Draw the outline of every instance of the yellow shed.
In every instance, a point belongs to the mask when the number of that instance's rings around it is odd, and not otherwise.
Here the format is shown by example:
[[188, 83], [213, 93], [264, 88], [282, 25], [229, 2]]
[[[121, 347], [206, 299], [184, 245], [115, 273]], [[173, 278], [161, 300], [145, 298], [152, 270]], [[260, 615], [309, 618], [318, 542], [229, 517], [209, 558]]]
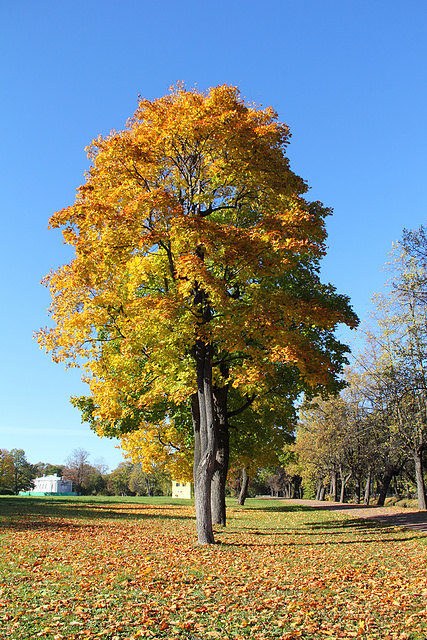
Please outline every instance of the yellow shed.
[[175, 498], [191, 499], [191, 482], [185, 482], [177, 480], [172, 480], [172, 497]]

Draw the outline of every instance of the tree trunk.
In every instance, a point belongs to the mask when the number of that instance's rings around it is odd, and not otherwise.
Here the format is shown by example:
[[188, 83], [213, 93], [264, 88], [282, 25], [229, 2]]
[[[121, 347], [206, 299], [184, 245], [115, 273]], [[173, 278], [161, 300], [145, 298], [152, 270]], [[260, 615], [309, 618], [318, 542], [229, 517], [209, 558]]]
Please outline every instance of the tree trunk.
[[372, 477], [372, 473], [370, 469], [366, 480], [364, 495], [364, 503], [365, 505], [369, 505], [370, 499], [371, 483]]
[[361, 492], [361, 484], [360, 477], [357, 477], [355, 480], [355, 494], [354, 498], [355, 504], [360, 504]]
[[224, 431], [220, 428], [218, 441], [218, 449], [216, 455], [215, 466], [211, 488], [211, 498], [212, 520], [213, 524], [218, 524], [226, 527], [226, 505], [225, 498], [229, 456], [229, 438], [228, 429]]
[[344, 474], [341, 468], [340, 469], [341, 488], [340, 495], [340, 503], [344, 503], [345, 501], [345, 492], [346, 484], [352, 475], [351, 471], [346, 477]]
[[238, 504], [242, 506], [243, 506], [247, 497], [248, 493], [249, 477], [247, 473], [245, 468], [243, 468], [242, 471], [241, 487], [240, 492], [238, 499]]
[[331, 477], [331, 481], [330, 494], [332, 498], [333, 501], [336, 502], [338, 501], [338, 480], [337, 476], [338, 476], [337, 472], [334, 470], [332, 473]]
[[[224, 526], [226, 525], [226, 516], [225, 493], [225, 483], [223, 479], [223, 470], [222, 465], [215, 468], [212, 479], [211, 488], [211, 507], [212, 523]], [[218, 451], [217, 454], [217, 459], [216, 464], [218, 464]]]
[[[222, 526], [226, 526], [226, 503], [225, 499], [227, 478], [229, 463], [229, 429], [227, 412], [228, 392], [228, 384], [221, 387], [215, 386], [213, 390], [213, 395], [215, 414], [218, 443], [214, 472], [211, 489], [211, 500], [212, 518], [213, 524], [217, 524]], [[228, 369], [225, 365], [221, 365], [221, 373], [225, 379], [228, 377]]]
[[197, 441], [197, 453], [195, 450], [194, 469], [194, 481], [196, 520], [198, 536], [198, 543], [202, 545], [215, 543], [212, 525], [211, 500], [211, 484], [214, 471], [217, 448], [217, 437], [214, 412], [212, 376], [212, 358], [211, 347], [198, 340], [195, 349], [195, 353], [198, 393], [197, 391], [198, 406], [193, 417], [193, 425], [197, 424], [197, 418], [200, 426], [195, 428], [195, 441]]
[[380, 494], [377, 502], [377, 506], [384, 506], [389, 487], [394, 474], [394, 471], [390, 469], [386, 469], [386, 471], [381, 481]]
[[191, 398], [191, 409], [192, 419], [194, 438], [194, 445], [193, 468], [193, 483], [195, 488], [196, 483], [196, 479], [198, 464], [199, 466], [201, 452], [200, 451], [200, 416], [198, 395], [196, 392]]
[[295, 476], [294, 481], [292, 496], [292, 498], [297, 499], [302, 497], [300, 491], [301, 481], [299, 476]]
[[417, 489], [418, 507], [420, 509], [425, 510], [427, 509], [426, 502], [426, 491], [423, 472], [423, 468], [422, 449], [418, 449], [414, 454], [415, 472]]

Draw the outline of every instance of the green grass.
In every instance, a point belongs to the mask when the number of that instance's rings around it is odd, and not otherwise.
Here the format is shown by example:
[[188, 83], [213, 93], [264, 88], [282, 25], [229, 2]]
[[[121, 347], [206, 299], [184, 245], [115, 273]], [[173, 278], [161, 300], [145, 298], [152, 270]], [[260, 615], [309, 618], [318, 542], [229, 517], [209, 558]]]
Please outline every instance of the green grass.
[[111, 640], [132, 640], [143, 637], [200, 640], [210, 638], [302, 639], [349, 638], [392, 640], [424, 640], [427, 636], [427, 603], [426, 534], [353, 518], [334, 511], [321, 511], [280, 501], [252, 499], [242, 508], [230, 499], [227, 528], [216, 530], [217, 545], [199, 548], [196, 543], [194, 509], [189, 501], [164, 498], [38, 497], [0, 497], [0, 638], [15, 640], [41, 637], [50, 640], [96, 638]]

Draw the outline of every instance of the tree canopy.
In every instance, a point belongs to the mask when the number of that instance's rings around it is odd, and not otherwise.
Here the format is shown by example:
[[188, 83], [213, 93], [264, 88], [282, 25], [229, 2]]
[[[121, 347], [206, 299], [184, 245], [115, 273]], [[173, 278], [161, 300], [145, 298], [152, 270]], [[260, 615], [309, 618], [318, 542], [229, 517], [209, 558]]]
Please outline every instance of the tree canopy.
[[51, 315], [55, 325], [38, 333], [40, 342], [56, 359], [74, 366], [84, 360], [100, 434], [106, 424], [121, 433], [134, 428], [140, 417], [151, 423], [162, 413], [167, 416], [170, 407], [190, 404], [195, 447], [194, 466], [197, 523], [200, 543], [213, 542], [210, 508], [210, 489], [218, 447], [221, 417], [226, 415], [227, 393], [218, 391], [234, 387], [257, 408], [257, 401], [273, 387], [280, 367], [294, 369], [304, 384], [314, 387], [331, 385], [337, 379], [345, 359], [345, 348], [334, 339], [333, 331], [339, 322], [353, 327], [358, 323], [347, 298], [319, 281], [318, 264], [325, 251], [325, 217], [331, 212], [320, 203], [304, 199], [308, 185], [291, 171], [286, 153], [290, 133], [273, 110], [245, 104], [236, 88], [223, 85], [203, 92], [178, 86], [163, 98], [151, 101], [143, 99], [125, 129], [95, 140], [88, 150], [92, 165], [73, 205], [53, 215], [50, 225], [63, 228], [64, 241], [75, 248], [75, 258], [45, 279], [52, 293]]

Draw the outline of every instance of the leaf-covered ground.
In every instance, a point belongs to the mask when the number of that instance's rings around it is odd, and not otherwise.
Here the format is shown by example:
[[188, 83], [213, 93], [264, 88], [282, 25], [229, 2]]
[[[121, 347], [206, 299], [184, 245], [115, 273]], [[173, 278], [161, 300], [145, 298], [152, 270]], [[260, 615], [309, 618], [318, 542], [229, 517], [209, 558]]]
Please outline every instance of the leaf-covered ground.
[[302, 638], [306, 640], [349, 638], [392, 640], [424, 640], [427, 636], [427, 536], [422, 533], [400, 529], [339, 514], [268, 500], [252, 500], [243, 508], [230, 506], [228, 528], [216, 531], [217, 546], [197, 547], [193, 506], [163, 499], [128, 499], [0, 498], [1, 528], [0, 593], [0, 637], [10, 640], [29, 638], [131, 640], [139, 638], [179, 638], [183, 640], [234, 639], [254, 638], [258, 640]]

